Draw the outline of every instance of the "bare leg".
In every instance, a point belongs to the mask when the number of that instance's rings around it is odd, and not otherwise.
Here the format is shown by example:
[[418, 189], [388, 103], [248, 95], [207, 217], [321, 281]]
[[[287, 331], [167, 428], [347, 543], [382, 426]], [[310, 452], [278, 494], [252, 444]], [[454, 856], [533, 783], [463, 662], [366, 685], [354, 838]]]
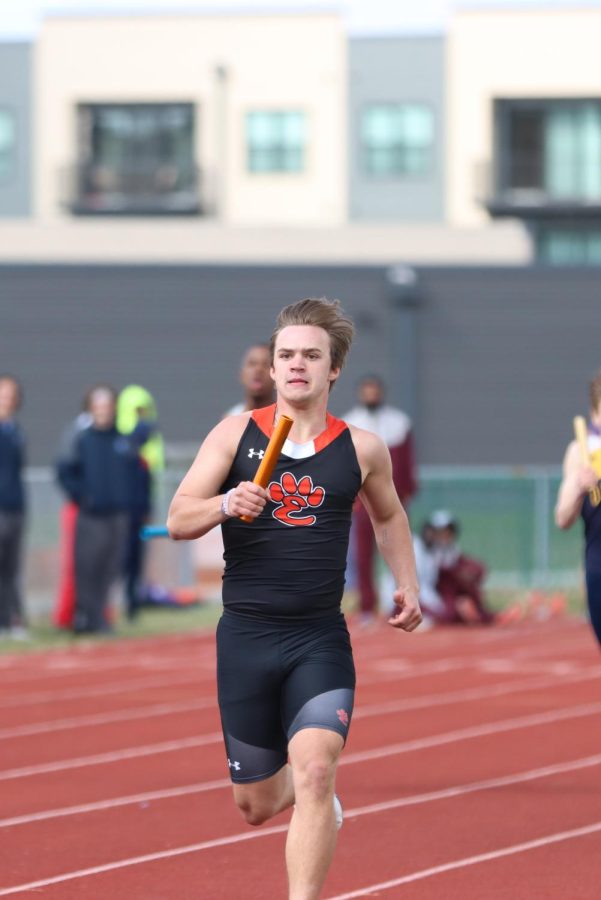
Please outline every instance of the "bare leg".
[[248, 824], [259, 825], [280, 812], [292, 806], [294, 802], [294, 791], [291, 766], [286, 765], [271, 777], [262, 781], [246, 784], [234, 784], [234, 798], [237, 805]]
[[289, 828], [286, 849], [286, 858], [289, 882], [289, 900], [317, 900], [333, 857], [337, 835], [333, 805], [336, 767], [343, 744], [342, 737], [334, 732], [322, 729], [308, 728], [297, 733], [290, 742], [289, 751], [294, 781], [295, 799], [295, 808]]

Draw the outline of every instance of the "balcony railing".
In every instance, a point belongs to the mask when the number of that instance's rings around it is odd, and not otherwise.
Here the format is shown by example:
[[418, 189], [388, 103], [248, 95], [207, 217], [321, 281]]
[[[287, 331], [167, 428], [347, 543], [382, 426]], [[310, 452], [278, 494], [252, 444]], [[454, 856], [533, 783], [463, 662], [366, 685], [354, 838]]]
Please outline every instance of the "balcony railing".
[[514, 158], [501, 163], [490, 161], [478, 163], [475, 168], [474, 179], [476, 201], [485, 207], [492, 217], [507, 217], [556, 219], [567, 218], [599, 218], [601, 214], [601, 178], [597, 188], [594, 178], [590, 184], [580, 172], [576, 178], [572, 166], [561, 172], [555, 172], [553, 182], [544, 175], [539, 160], [531, 156], [516, 159]]
[[171, 164], [157, 166], [113, 167], [102, 164], [90, 163], [70, 167], [64, 171], [62, 179], [63, 205], [73, 213], [80, 215], [194, 215], [210, 213], [209, 203], [203, 201], [199, 171], [194, 167], [181, 167]]

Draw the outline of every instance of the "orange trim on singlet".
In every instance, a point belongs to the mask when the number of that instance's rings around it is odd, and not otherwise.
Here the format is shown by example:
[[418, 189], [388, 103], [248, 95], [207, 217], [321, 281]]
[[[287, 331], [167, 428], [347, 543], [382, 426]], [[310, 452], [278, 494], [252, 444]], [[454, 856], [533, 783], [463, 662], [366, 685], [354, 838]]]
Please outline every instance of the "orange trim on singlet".
[[[348, 427], [346, 422], [333, 416], [329, 413], [326, 413], [326, 428], [314, 439], [315, 453], [319, 452], [331, 443]], [[252, 410], [251, 417], [267, 438], [270, 438], [273, 431], [276, 408], [276, 403], [260, 409]]]
[[335, 440], [348, 426], [346, 422], [327, 413], [326, 416], [326, 428], [314, 441], [315, 451], [319, 452]]
[[271, 437], [273, 431], [275, 414], [276, 408], [276, 404], [272, 404], [263, 408], [253, 410], [251, 416], [261, 431], [269, 438]]

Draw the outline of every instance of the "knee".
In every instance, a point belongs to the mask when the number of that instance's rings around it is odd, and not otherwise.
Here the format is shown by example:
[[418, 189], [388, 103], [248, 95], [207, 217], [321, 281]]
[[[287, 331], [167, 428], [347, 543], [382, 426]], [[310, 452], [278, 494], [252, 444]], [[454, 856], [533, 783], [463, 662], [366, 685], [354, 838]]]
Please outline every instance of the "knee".
[[295, 773], [295, 785], [299, 793], [304, 793], [316, 799], [322, 798], [332, 790], [335, 770], [335, 764], [325, 759], [316, 758], [308, 761], [300, 770]]
[[263, 803], [247, 798], [238, 798], [236, 802], [239, 810], [246, 823], [252, 826], [257, 826], [261, 825], [271, 817], [272, 811], [266, 807]]

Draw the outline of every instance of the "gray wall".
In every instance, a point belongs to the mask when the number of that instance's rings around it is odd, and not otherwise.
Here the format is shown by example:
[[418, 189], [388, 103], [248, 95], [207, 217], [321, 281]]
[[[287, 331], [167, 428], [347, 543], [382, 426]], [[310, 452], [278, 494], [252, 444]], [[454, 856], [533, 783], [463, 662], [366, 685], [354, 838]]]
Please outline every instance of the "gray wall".
[[500, 268], [434, 268], [421, 271], [422, 296], [418, 320], [419, 338], [418, 386], [419, 432], [424, 462], [480, 464], [558, 464], [572, 435], [572, 418], [588, 412], [588, 380], [601, 366], [601, 270], [550, 267]]
[[[526, 268], [417, 268], [416, 304], [399, 313], [384, 269], [377, 267], [270, 267], [0, 266], [0, 369], [14, 371], [24, 382], [26, 398], [21, 418], [28, 434], [32, 462], [45, 465], [52, 457], [61, 431], [78, 409], [83, 391], [96, 380], [109, 380], [119, 388], [135, 380], [150, 389], [157, 397], [162, 427], [168, 441], [197, 444], [226, 408], [238, 399], [237, 369], [241, 353], [250, 342], [268, 338], [278, 309], [306, 295], [339, 296], [356, 321], [358, 333], [347, 368], [332, 396], [332, 412], [342, 414], [352, 403], [356, 380], [362, 372], [375, 371], [389, 381], [389, 401], [412, 408], [406, 365], [415, 365], [417, 437], [421, 464], [558, 464], [571, 434], [572, 416], [587, 412], [587, 379], [601, 364], [601, 270]], [[407, 314], [415, 316], [415, 364], [411, 359], [411, 346], [399, 329]]]
[[381, 269], [221, 267], [102, 267], [0, 266], [0, 370], [11, 370], [23, 379], [26, 397], [22, 419], [29, 435], [31, 461], [44, 465], [52, 455], [61, 430], [79, 409], [80, 399], [89, 384], [108, 380], [120, 388], [131, 382], [141, 383], [156, 395], [163, 430], [169, 442], [198, 442], [226, 409], [239, 400], [238, 368], [242, 353], [250, 342], [269, 339], [277, 312], [288, 303], [309, 295], [341, 296], [361, 329], [353, 351], [351, 371], [332, 395], [337, 412], [344, 412], [353, 402], [354, 376], [367, 368], [389, 377], [388, 361], [392, 358], [391, 317], [384, 277]]
[[13, 112], [16, 119], [17, 141], [17, 157], [14, 171], [7, 179], [0, 178], [0, 217], [27, 216], [31, 213], [31, 189], [32, 115], [31, 102], [32, 60], [33, 51], [29, 44], [21, 43], [0, 43], [0, 107]]
[[[349, 197], [350, 218], [356, 220], [443, 221], [445, 185], [444, 176], [445, 117], [444, 89], [445, 69], [445, 40], [443, 36], [386, 38], [359, 38], [349, 41], [349, 76], [349, 170], [350, 174]], [[370, 102], [424, 102], [434, 110], [435, 126], [435, 144], [433, 169], [426, 177], [402, 176], [387, 178], [365, 174], [361, 162], [360, 119], [362, 109]]]

